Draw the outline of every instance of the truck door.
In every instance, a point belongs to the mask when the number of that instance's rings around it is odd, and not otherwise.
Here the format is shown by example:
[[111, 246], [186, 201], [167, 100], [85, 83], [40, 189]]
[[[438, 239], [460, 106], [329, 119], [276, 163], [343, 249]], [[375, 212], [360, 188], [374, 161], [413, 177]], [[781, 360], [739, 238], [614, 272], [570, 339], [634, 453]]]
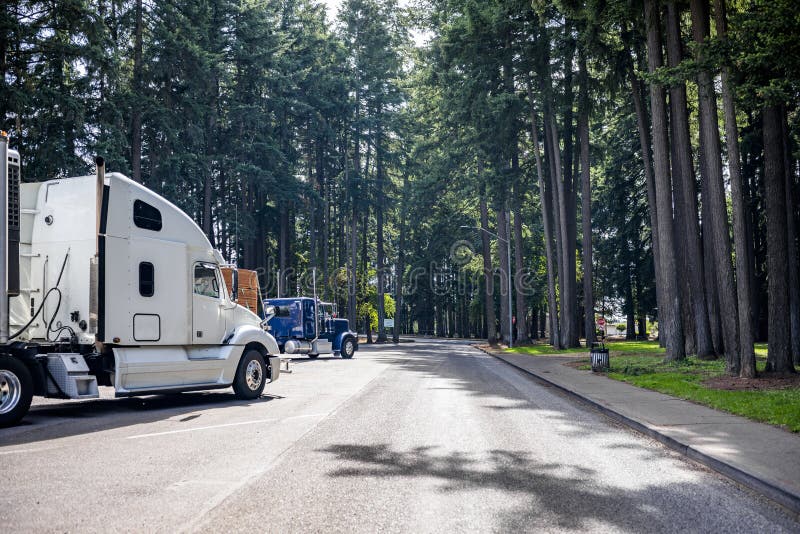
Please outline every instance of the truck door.
[[206, 345], [213, 345], [220, 344], [224, 337], [226, 328], [225, 319], [225, 305], [222, 293], [222, 279], [217, 264], [199, 262], [194, 264], [193, 271], [193, 321], [192, 336], [193, 344]]

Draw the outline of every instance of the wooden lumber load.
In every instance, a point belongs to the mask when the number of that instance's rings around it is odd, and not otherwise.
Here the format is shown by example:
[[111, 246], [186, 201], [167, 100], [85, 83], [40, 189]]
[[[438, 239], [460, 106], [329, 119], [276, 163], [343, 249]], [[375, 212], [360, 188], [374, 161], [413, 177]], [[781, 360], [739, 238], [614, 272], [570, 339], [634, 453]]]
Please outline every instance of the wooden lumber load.
[[[261, 316], [262, 305], [261, 300], [261, 294], [257, 272], [252, 270], [238, 269], [239, 277], [238, 290], [238, 294], [234, 300], [254, 313]], [[233, 268], [227, 267], [222, 267], [222, 272], [225, 283], [228, 289], [229, 294], [233, 295]]]

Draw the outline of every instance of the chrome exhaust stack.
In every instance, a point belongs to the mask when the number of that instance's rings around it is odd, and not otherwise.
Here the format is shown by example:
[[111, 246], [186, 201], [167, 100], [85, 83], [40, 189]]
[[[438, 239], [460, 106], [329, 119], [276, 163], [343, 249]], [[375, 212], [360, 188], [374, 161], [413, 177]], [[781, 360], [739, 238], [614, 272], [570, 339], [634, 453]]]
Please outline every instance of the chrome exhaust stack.
[[9, 280], [9, 203], [8, 140], [7, 132], [0, 132], [0, 260], [2, 268], [0, 274], [0, 344], [8, 343], [10, 334], [9, 296], [8, 292]]

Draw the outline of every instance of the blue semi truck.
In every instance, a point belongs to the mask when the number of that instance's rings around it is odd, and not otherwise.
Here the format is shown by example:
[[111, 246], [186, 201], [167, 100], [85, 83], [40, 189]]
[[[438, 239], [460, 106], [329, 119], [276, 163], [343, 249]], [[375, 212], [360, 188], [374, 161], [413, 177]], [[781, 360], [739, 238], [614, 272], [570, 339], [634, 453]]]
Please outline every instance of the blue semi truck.
[[305, 354], [311, 358], [316, 358], [321, 354], [331, 353], [346, 359], [352, 358], [358, 348], [358, 334], [350, 329], [348, 320], [334, 317], [332, 304], [321, 302], [309, 297], [298, 297], [294, 298], [283, 298], [265, 299], [264, 306], [275, 306], [276, 315], [269, 320], [270, 332], [275, 338], [282, 353], [289, 354]]

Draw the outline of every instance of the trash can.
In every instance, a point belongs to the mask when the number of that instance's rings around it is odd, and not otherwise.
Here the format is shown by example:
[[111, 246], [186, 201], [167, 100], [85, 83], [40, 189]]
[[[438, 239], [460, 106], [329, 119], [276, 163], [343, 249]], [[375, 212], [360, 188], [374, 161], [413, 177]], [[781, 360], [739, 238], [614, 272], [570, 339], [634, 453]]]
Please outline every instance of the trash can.
[[592, 372], [603, 372], [608, 371], [610, 366], [609, 357], [609, 352], [603, 342], [593, 342], [590, 349], [591, 366]]

